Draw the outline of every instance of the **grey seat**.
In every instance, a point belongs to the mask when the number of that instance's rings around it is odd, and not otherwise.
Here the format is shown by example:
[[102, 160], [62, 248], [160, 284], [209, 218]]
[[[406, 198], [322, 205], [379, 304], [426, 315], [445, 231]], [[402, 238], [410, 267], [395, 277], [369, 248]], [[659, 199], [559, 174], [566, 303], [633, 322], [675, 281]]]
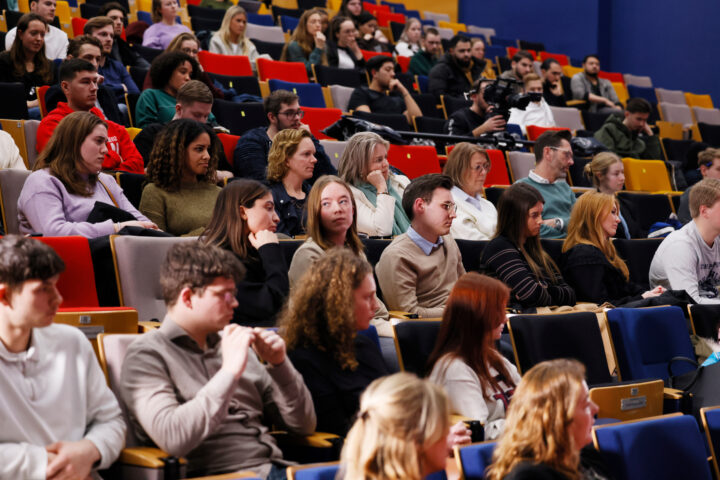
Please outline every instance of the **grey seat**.
[[712, 125], [720, 125], [720, 109], [712, 108], [692, 107], [693, 112], [697, 123], [704, 123]]
[[581, 113], [578, 109], [570, 107], [558, 107], [550, 106], [557, 127], [561, 127], [568, 128], [574, 131], [585, 129], [582, 119]]
[[6, 234], [19, 233], [18, 210], [17, 205], [19, 196], [26, 180], [31, 172], [27, 170], [17, 169], [4, 169], [0, 171], [0, 207], [2, 210], [2, 219]]
[[424, 18], [427, 20], [432, 20], [436, 22], [441, 21], [445, 21], [449, 22], [451, 21], [449, 15], [445, 13], [440, 13], [428, 11], [423, 11]]
[[334, 106], [344, 112], [348, 112], [348, 105], [352, 94], [355, 88], [341, 85], [330, 85], [330, 91]]
[[40, 121], [36, 120], [25, 120], [23, 123], [23, 127], [25, 136], [27, 151], [27, 158], [25, 159], [29, 169], [32, 170], [36, 161], [38, 154], [36, 144], [37, 146], [37, 131], [39, 127]]
[[663, 102], [671, 104], [683, 105], [687, 105], [683, 90], [672, 90], [661, 88], [656, 88], [656, 95], [658, 99], [658, 102]]
[[348, 142], [344, 141], [320, 140], [320, 142], [334, 167], [337, 168], [338, 166], [339, 160], [346, 147]]
[[513, 181], [515, 181], [528, 176], [530, 170], [534, 168], [536, 161], [535, 157], [533, 153], [523, 152], [511, 151], [507, 153], [508, 160]]
[[246, 33], [247, 37], [253, 40], [255, 39], [267, 42], [281, 43], [285, 44], [285, 36], [281, 26], [264, 26], [248, 23], [246, 27]]
[[694, 122], [690, 107], [686, 104], [679, 104], [664, 102], [660, 102], [659, 106], [664, 121], [672, 122], [681, 124], [686, 128], [690, 128]]
[[631, 85], [641, 87], [653, 87], [651, 77], [647, 76], [641, 76], [629, 74], [624, 74], [624, 79], [627, 86]]
[[477, 34], [481, 34], [485, 36], [485, 38], [489, 40], [491, 37], [496, 36], [496, 32], [494, 28], [480, 27], [473, 25], [467, 25], [467, 29], [469, 33]]

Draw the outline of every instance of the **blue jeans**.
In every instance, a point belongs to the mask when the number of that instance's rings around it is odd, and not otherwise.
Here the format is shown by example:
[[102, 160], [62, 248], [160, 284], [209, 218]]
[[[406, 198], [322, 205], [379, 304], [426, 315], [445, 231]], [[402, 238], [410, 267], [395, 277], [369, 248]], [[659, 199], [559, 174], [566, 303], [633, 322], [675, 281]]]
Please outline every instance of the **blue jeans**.
[[287, 480], [286, 473], [286, 467], [281, 467], [273, 464], [269, 473], [265, 480]]

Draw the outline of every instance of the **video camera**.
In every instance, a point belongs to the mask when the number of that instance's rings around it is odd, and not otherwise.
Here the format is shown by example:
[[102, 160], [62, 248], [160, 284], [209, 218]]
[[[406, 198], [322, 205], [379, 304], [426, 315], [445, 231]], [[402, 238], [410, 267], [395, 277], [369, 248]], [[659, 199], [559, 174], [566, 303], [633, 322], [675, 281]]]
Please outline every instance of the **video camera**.
[[489, 83], [485, 88], [483, 97], [486, 102], [492, 109], [495, 114], [502, 115], [507, 123], [510, 116], [510, 108], [516, 108], [520, 110], [525, 110], [531, 100], [531, 96], [526, 94], [518, 94], [514, 93], [514, 85], [522, 85], [522, 82], [512, 79], [497, 78]]

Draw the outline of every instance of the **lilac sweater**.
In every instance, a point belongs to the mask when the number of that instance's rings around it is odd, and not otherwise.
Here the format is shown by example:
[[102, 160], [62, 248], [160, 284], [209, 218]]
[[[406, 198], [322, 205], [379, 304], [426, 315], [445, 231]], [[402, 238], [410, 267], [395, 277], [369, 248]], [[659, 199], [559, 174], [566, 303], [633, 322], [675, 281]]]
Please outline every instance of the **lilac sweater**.
[[143, 46], [158, 49], [164, 50], [176, 36], [182, 33], [192, 33], [189, 28], [181, 24], [168, 25], [161, 22], [157, 22], [150, 26], [143, 34]]
[[[111, 220], [93, 224], [85, 222], [97, 201], [113, 205], [113, 201], [101, 184], [97, 182], [92, 196], [85, 197], [69, 193], [61, 181], [50, 173], [48, 168], [34, 172], [28, 176], [18, 200], [18, 216], [20, 232], [25, 234], [35, 232], [41, 233], [46, 236], [64, 236], [77, 235], [93, 238], [114, 233], [114, 226]], [[100, 172], [99, 177], [115, 198], [120, 208], [130, 213], [138, 220], [150, 221], [132, 206], [113, 177]]]

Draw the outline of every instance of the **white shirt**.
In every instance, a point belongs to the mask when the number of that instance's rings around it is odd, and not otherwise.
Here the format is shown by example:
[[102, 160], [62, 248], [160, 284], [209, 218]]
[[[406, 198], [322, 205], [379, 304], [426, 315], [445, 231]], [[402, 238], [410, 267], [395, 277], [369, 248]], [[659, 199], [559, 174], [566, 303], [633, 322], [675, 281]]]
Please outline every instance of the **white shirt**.
[[18, 148], [10, 134], [4, 131], [0, 130], [0, 168], [5, 169], [17, 169], [28, 170], [21, 156]]
[[411, 57], [420, 50], [419, 44], [409, 44], [408, 42], [400, 40], [395, 46], [395, 51], [398, 56], [402, 56]]
[[355, 63], [348, 53], [345, 50], [338, 48], [338, 68], [355, 68]]
[[507, 123], [512, 124], [516, 124], [520, 126], [525, 135], [527, 125], [534, 125], [544, 127], [554, 127], [556, 126], [553, 114], [549, 106], [543, 98], [540, 102], [530, 102], [524, 111], [513, 107], [510, 111], [510, 116]]
[[494, 236], [496, 230], [498, 214], [494, 205], [489, 201], [479, 196], [474, 197], [469, 195], [459, 187], [455, 186], [451, 191], [454, 201], [457, 206], [456, 218], [453, 220], [450, 232], [454, 239], [475, 240], [488, 240]]
[[[45, 47], [45, 54], [47, 58], [51, 60], [60, 59], [62, 60], [66, 58], [67, 54], [68, 43], [69, 43], [67, 34], [60, 29], [49, 24], [49, 29], [44, 37]], [[16, 26], [7, 33], [5, 40], [5, 47], [8, 52], [11, 48], [16, 35]]]

